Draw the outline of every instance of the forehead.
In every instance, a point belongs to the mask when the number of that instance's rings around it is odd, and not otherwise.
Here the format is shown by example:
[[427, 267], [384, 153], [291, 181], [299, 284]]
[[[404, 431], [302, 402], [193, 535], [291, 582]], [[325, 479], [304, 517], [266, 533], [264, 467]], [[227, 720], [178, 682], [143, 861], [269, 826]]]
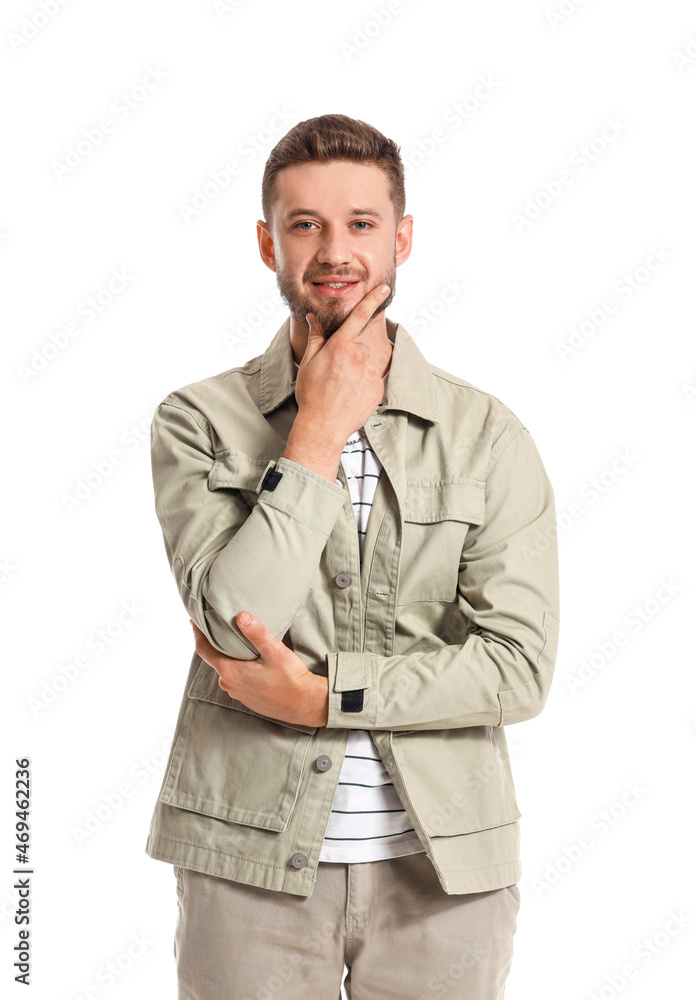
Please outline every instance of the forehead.
[[313, 162], [302, 164], [293, 164], [280, 170], [276, 176], [277, 213], [286, 216], [299, 209], [335, 214], [348, 213], [355, 208], [373, 208], [383, 213], [388, 213], [391, 202], [388, 177], [383, 169], [374, 163], [357, 163], [349, 161], [333, 161], [326, 163]]

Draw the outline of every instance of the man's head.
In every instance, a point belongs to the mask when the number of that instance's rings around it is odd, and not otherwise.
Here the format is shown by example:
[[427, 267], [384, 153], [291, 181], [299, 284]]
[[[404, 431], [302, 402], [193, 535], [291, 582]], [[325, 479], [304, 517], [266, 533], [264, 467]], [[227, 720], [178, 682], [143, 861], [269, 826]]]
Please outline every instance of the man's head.
[[[398, 146], [370, 125], [337, 113], [302, 121], [285, 135], [272, 151], [266, 164], [262, 184], [262, 207], [266, 219], [256, 223], [262, 259], [276, 274], [279, 289], [296, 323], [306, 328], [305, 314], [312, 311], [327, 336], [335, 332], [358, 301], [378, 284], [387, 284], [393, 290], [372, 317], [383, 313], [395, 295], [396, 268], [410, 255], [413, 217], [404, 215], [405, 203], [404, 172]], [[343, 291], [331, 291], [321, 281], [352, 283]]]

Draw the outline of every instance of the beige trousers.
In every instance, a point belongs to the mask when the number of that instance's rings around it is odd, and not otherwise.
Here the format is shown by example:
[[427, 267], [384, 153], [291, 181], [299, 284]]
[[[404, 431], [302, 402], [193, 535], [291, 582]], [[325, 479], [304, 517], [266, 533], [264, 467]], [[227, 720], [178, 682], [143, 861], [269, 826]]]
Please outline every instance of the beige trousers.
[[320, 863], [312, 895], [307, 897], [256, 887], [175, 866], [179, 912], [174, 944], [179, 987], [178, 1000], [340, 1000], [342, 980], [347, 1000], [502, 1000], [511, 962], [520, 896], [518, 884], [471, 894], [449, 895], [443, 889], [425, 852], [363, 863]]

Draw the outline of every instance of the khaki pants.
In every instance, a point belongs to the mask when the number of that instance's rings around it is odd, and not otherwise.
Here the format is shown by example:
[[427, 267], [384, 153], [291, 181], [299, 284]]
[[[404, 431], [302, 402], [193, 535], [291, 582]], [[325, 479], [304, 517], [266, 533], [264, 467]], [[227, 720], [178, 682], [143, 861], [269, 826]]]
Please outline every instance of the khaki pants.
[[340, 1000], [344, 966], [349, 968], [344, 984], [347, 1000], [437, 1000], [502, 1000], [511, 963], [520, 895], [517, 884], [478, 893], [450, 895], [444, 891], [425, 852], [363, 863], [320, 863], [311, 898], [265, 889], [175, 866], [179, 912], [174, 945], [181, 1000]]

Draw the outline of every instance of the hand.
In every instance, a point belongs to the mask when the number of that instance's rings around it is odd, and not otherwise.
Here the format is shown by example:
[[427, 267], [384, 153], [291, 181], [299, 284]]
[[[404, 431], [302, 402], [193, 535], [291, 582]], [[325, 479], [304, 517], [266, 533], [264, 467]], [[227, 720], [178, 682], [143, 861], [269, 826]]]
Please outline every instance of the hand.
[[247, 660], [232, 658], [216, 649], [194, 622], [190, 620], [194, 631], [196, 651], [201, 658], [218, 672], [220, 688], [255, 712], [277, 720], [311, 726], [325, 726], [328, 719], [328, 679], [309, 670], [301, 659], [259, 621], [253, 618], [245, 625], [241, 620], [245, 613], [241, 611], [235, 621], [240, 630], [258, 650], [260, 655], [257, 659]]
[[353, 431], [364, 425], [381, 401], [384, 389], [382, 377], [370, 360], [370, 348], [361, 338], [367, 325], [378, 307], [388, 296], [390, 289], [382, 292], [381, 285], [372, 289], [355, 305], [342, 324], [331, 337], [325, 338], [314, 314], [308, 312], [309, 333], [306, 349], [297, 373], [295, 396], [298, 406], [298, 416], [322, 428], [322, 432], [343, 445]]

